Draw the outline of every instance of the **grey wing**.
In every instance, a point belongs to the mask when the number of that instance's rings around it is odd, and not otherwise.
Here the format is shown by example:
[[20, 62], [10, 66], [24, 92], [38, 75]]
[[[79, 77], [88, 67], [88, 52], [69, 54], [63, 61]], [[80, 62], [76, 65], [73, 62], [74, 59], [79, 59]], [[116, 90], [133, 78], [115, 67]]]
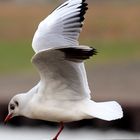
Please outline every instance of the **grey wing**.
[[39, 90], [38, 89], [39, 94], [44, 94], [44, 97], [48, 99], [58, 99], [63, 100], [61, 99], [75, 100], [87, 98], [90, 98], [90, 92], [88, 84], [84, 65], [83, 60], [87, 59], [91, 56], [97, 52], [93, 49], [88, 47], [78, 46], [79, 47], [75, 47], [52, 49], [42, 51], [33, 56], [32, 62], [34, 63], [38, 70], [40, 74], [41, 80]]

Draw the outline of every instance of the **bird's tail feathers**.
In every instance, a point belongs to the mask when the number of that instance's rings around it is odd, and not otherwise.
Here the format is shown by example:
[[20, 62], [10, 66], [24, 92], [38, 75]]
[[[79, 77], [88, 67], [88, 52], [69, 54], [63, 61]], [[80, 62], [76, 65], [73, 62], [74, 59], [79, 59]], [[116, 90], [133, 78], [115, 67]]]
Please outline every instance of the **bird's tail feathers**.
[[101, 102], [97, 103], [93, 101], [90, 100], [87, 104], [88, 104], [86, 109], [83, 111], [91, 117], [93, 117], [108, 121], [119, 119], [123, 117], [123, 112], [121, 106], [115, 101]]

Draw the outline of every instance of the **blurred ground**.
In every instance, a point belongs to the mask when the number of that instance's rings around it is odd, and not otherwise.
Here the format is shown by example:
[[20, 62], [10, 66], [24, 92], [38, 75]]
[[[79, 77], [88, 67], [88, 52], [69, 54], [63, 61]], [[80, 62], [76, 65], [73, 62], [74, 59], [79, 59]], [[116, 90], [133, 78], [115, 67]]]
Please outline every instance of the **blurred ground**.
[[[133, 140], [135, 139], [136, 140], [140, 139], [140, 134], [123, 131], [118, 131], [114, 130], [108, 131], [100, 131], [93, 128], [89, 128], [91, 129], [78, 129], [74, 130], [66, 129], [64, 131], [60, 136], [60, 139], [63, 140], [99, 140], [117, 139], [124, 140], [126, 139]], [[11, 140], [26, 140], [50, 140], [50, 138], [54, 137], [55, 134], [57, 130], [55, 129], [49, 129], [44, 127], [40, 128], [28, 128], [24, 127], [22, 128], [4, 127], [0, 127], [0, 135], [2, 139]]]

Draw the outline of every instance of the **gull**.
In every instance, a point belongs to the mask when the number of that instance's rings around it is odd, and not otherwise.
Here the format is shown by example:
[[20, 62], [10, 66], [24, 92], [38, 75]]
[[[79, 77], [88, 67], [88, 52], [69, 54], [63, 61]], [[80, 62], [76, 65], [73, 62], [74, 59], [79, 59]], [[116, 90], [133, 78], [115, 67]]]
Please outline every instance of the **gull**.
[[38, 71], [40, 76], [40, 80], [35, 87], [34, 87], [26, 93], [21, 93], [14, 96], [9, 103], [8, 108], [9, 113], [5, 119], [4, 123], [16, 116], [23, 116], [34, 119], [41, 119], [39, 120], [58, 122], [60, 123], [60, 128], [53, 140], [57, 140], [59, 135], [64, 127], [64, 123], [86, 119], [98, 118], [104, 120], [109, 121], [122, 118], [123, 116], [123, 112], [121, 106], [116, 101], [98, 102], [91, 100], [90, 90], [88, 84], [84, 62], [92, 56], [96, 54], [96, 49], [85, 45], [79, 45], [78, 39], [83, 26], [84, 18], [86, 12], [88, 8], [87, 0], [68, 0], [62, 4], [57, 8], [46, 18], [40, 23], [34, 35], [32, 43], [32, 47], [35, 53], [31, 61], [34, 64]]

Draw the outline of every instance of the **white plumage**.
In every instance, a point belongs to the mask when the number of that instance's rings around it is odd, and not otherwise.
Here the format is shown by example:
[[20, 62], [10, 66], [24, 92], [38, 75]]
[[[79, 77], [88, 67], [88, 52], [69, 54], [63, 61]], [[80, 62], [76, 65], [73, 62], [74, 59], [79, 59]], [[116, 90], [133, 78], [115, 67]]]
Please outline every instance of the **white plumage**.
[[[88, 84], [86, 73], [83, 61], [89, 58], [93, 55], [96, 54], [96, 50], [87, 46], [80, 46], [78, 41], [79, 35], [83, 25], [84, 18], [87, 8], [87, 3], [83, 0], [69, 0], [57, 8], [46, 18], [40, 23], [36, 32], [33, 38], [32, 46], [35, 52], [35, 54], [32, 59], [33, 64], [36, 66], [40, 75], [41, 79], [38, 84], [29, 91], [27, 93], [19, 94], [12, 98], [9, 104], [9, 114], [5, 120], [6, 121], [10, 118], [15, 116], [22, 115], [31, 118], [51, 121], [60, 122], [67, 122], [79, 120], [84, 119], [94, 118], [94, 117], [109, 121], [121, 118], [123, 115], [122, 108], [117, 102], [113, 101], [97, 103], [90, 99], [90, 90]], [[57, 140], [57, 135], [53, 140]]]
[[84, 19], [83, 15], [87, 9], [86, 5], [88, 5], [81, 0], [70, 0], [68, 1], [67, 1], [55, 10], [46, 18], [40, 23], [36, 32], [33, 39], [32, 45], [35, 52], [38, 52], [44, 49], [59, 47], [77, 46], [79, 43], [78, 44], [78, 39], [81, 29], [83, 23], [82, 22]]

